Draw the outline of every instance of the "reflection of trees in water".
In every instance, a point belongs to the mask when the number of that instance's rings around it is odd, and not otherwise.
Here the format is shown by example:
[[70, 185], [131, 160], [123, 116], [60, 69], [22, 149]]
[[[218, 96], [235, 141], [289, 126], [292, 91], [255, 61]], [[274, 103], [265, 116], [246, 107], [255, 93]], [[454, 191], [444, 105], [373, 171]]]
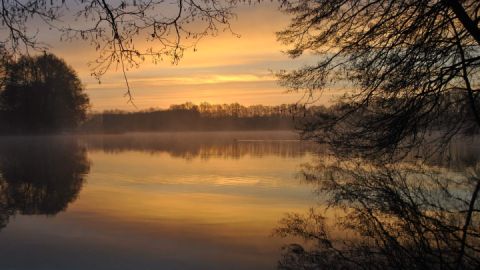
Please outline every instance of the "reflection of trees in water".
[[[293, 158], [304, 156], [306, 152], [320, 154], [328, 152], [327, 146], [307, 141], [300, 141], [298, 135], [292, 132], [273, 131], [275, 132], [196, 132], [134, 133], [107, 135], [90, 135], [82, 136], [81, 140], [85, 142], [90, 150], [98, 150], [110, 153], [116, 153], [124, 151], [140, 151], [150, 153], [167, 153], [172, 156], [188, 159], [197, 158], [207, 159], [211, 157], [236, 159], [248, 155], [260, 157], [270, 155]], [[468, 143], [462, 141], [454, 141], [450, 147], [448, 155], [441, 152], [435, 152], [430, 149], [423, 150], [428, 153], [428, 162], [433, 166], [439, 166], [458, 171], [476, 163], [480, 154], [480, 148], [471, 146], [479, 143], [474, 139], [469, 139]], [[413, 162], [418, 159], [418, 155], [422, 157], [427, 155], [421, 153], [412, 153], [406, 158]]]
[[235, 133], [222, 132], [200, 133], [182, 133], [135, 134], [113, 135], [86, 136], [82, 138], [88, 145], [90, 149], [114, 153], [124, 151], [140, 151], [152, 153], [166, 152], [172, 156], [188, 159], [197, 158], [207, 159], [211, 157], [222, 158], [231, 158], [236, 159], [247, 155], [256, 156], [274, 155], [284, 157], [301, 157], [306, 153], [322, 147], [308, 142], [297, 140], [298, 136], [293, 133], [284, 133], [280, 132], [268, 133], [251, 133], [253, 134], [239, 132]]
[[[327, 164], [319, 164], [305, 168], [304, 175], [307, 181], [316, 183], [320, 193], [327, 195], [329, 206], [343, 214], [332, 224], [317, 211], [313, 210], [307, 215], [292, 214], [283, 219], [277, 231], [281, 236], [296, 236], [308, 241], [308, 245], [293, 244], [286, 247], [279, 262], [279, 269], [478, 269], [480, 265], [480, 220], [478, 200], [480, 181], [480, 170], [478, 166], [468, 168], [462, 173], [446, 172], [442, 169], [404, 163], [393, 165], [367, 165], [351, 161], [338, 161]], [[352, 234], [346, 240], [332, 232], [339, 228], [342, 233]]]
[[4, 227], [8, 222], [9, 217], [17, 213], [29, 215], [54, 215], [66, 209], [69, 203], [75, 200], [83, 184], [86, 175], [89, 171], [90, 166], [86, 152], [86, 148], [79, 145], [74, 139], [59, 137], [41, 137], [37, 138], [5, 138], [0, 141], [0, 226]]
[[432, 151], [426, 151], [427, 154], [420, 154], [424, 157], [427, 158], [426, 162], [431, 165], [447, 168], [454, 171], [461, 172], [467, 170], [471, 167], [477, 166], [476, 164], [480, 163], [480, 138], [476, 136], [466, 137], [453, 138], [450, 144], [436, 152]]

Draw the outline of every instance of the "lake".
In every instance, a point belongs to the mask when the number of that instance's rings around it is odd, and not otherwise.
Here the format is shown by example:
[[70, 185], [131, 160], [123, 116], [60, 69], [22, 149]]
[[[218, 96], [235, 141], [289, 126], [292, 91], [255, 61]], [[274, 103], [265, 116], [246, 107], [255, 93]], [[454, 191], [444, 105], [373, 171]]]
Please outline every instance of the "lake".
[[323, 149], [311, 143], [299, 141], [296, 134], [288, 132], [206, 132], [202, 133], [174, 133], [27, 137], [5, 137], [0, 140], [0, 171], [2, 176], [0, 187], [0, 269], [275, 269], [282, 247], [291, 240], [272, 236], [272, 232], [286, 212], [303, 212], [318, 201], [311, 186], [298, 177], [301, 165], [312, 161]]
[[463, 257], [465, 269], [475, 269], [478, 264], [480, 239], [480, 224], [478, 192], [480, 188], [480, 138], [459, 138], [441, 153], [429, 149], [407, 155], [401, 162], [371, 164], [365, 160], [349, 159], [335, 161], [324, 146], [299, 140], [294, 132], [263, 132], [139, 133], [135, 134], [19, 137], [1, 137], [0, 143], [0, 269], [278, 269], [301, 269], [305, 267], [320, 266], [355, 269], [353, 262], [370, 266], [373, 260], [379, 269], [400, 268], [409, 269], [418, 265], [454, 265]]

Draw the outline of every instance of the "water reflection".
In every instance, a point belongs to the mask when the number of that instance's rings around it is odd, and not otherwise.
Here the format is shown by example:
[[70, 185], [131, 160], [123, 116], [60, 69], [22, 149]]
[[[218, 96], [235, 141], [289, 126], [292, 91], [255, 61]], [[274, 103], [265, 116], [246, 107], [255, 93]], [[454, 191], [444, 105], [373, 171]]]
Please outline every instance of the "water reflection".
[[[275, 269], [279, 247], [286, 243], [281, 239], [271, 237], [271, 230], [285, 211], [299, 211], [308, 206], [312, 198], [310, 187], [299, 184], [295, 176], [300, 164], [310, 160], [312, 150], [294, 138], [261, 133], [251, 134], [239, 132], [234, 134], [220, 133], [191, 134], [187, 133], [165, 134], [88, 135], [66, 138], [39, 139], [43, 143], [14, 143], [0, 139], [0, 169], [17, 164], [16, 174], [27, 173], [36, 177], [23, 177], [24, 181], [38, 190], [37, 194], [51, 194], [51, 199], [37, 195], [36, 205], [46, 205], [48, 200], [58, 207], [48, 212], [55, 216], [45, 217], [46, 211], [38, 207], [28, 212], [13, 204], [21, 199], [11, 199], [6, 217], [10, 217], [9, 225], [0, 232], [0, 269], [228, 269]], [[6, 162], [11, 152], [24, 154], [12, 158], [12, 164]], [[68, 207], [65, 212], [54, 214]]]
[[[359, 160], [335, 160], [327, 155], [324, 148], [296, 141], [296, 135], [254, 133], [177, 133], [66, 137], [24, 138], [1, 138], [0, 143], [0, 207], [2, 225], [9, 223], [0, 234], [0, 268], [12, 269], [197, 269], [272, 269], [276, 266], [280, 246], [294, 242], [291, 237], [299, 237], [307, 241], [285, 246], [279, 264], [280, 269], [391, 268], [396, 269], [478, 267], [480, 227], [478, 200], [470, 207], [479, 176], [477, 143], [459, 144], [445, 157], [430, 155], [429, 163], [420, 162], [421, 158], [413, 156], [406, 162], [394, 164], [368, 164]], [[269, 237], [284, 212], [299, 213], [314, 203], [313, 188], [319, 196], [319, 204], [305, 215], [291, 213], [276, 232], [288, 238]], [[301, 184], [294, 177], [301, 163], [315, 164], [304, 168], [302, 176], [308, 185]], [[27, 260], [22, 256], [24, 252], [32, 255]], [[46, 220], [43, 215], [56, 216]]]
[[[432, 162], [415, 162], [409, 161], [392, 164], [374, 164], [359, 160], [340, 160], [324, 159], [306, 167], [303, 172], [304, 179], [310, 183], [315, 183], [318, 192], [327, 198], [329, 209], [312, 209], [306, 214], [293, 213], [288, 215], [281, 221], [281, 226], [275, 231], [282, 236], [296, 236], [308, 242], [303, 245], [294, 243], [285, 247], [279, 262], [279, 269], [480, 269], [480, 210], [479, 206], [480, 176], [480, 164], [471, 160], [465, 163], [462, 155], [448, 155], [448, 162], [439, 162], [438, 155]], [[336, 220], [331, 220], [326, 217], [328, 212], [335, 212]], [[450, 164], [445, 167], [438, 164]]]
[[33, 138], [26, 137], [22, 138], [2, 138], [0, 144], [0, 228], [6, 227], [10, 217], [18, 213], [25, 215], [54, 215], [65, 210], [69, 204], [75, 200], [81, 189], [90, 168], [85, 147], [80, 146], [77, 141], [71, 138], [59, 137], [39, 137]]
[[310, 152], [320, 152], [324, 151], [324, 147], [308, 142], [299, 140], [299, 136], [293, 132], [285, 132], [278, 131], [274, 132], [202, 132], [168, 133], [137, 133], [114, 135], [95, 135], [83, 136], [82, 140], [86, 142], [90, 150], [107, 152], [108, 153], [119, 153], [127, 151], [139, 151], [151, 153], [167, 153], [172, 156], [186, 159], [199, 158], [203, 159], [218, 158], [238, 159], [247, 155], [257, 157], [273, 155], [285, 158], [290, 158], [301, 157]]

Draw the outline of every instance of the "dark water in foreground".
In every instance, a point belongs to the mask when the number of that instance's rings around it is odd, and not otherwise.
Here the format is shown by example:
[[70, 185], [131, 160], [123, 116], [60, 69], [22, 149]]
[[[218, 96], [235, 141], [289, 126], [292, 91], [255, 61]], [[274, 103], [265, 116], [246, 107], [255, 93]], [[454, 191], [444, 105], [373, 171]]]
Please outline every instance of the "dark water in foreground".
[[303, 211], [312, 205], [314, 198], [311, 187], [295, 177], [301, 164], [312, 160], [315, 153], [321, 151], [312, 145], [296, 140], [296, 135], [289, 133], [195, 133], [88, 136], [70, 137], [4, 138], [0, 139], [0, 174], [0, 269], [275, 269], [281, 248], [289, 240], [270, 236], [280, 218], [287, 212]]

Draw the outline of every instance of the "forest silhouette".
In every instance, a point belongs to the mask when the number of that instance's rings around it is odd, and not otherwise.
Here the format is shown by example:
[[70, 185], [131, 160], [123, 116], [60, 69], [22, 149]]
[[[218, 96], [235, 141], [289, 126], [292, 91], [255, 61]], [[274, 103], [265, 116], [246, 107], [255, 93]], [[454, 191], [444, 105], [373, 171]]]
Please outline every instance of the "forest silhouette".
[[[108, 111], [100, 114], [93, 114], [80, 128], [81, 132], [114, 133], [148, 131], [222, 131], [245, 130], [291, 130], [295, 129], [295, 119], [304, 114], [307, 108], [294, 104], [284, 104], [275, 106], [257, 105], [245, 106], [237, 103], [227, 104], [210, 104], [205, 102], [198, 105], [189, 102], [177, 105], [172, 105], [166, 110], [151, 110], [136, 112]], [[308, 110], [313, 110], [317, 107], [313, 107]]]
[[50, 133], [73, 130], [85, 119], [89, 103], [89, 98], [84, 92], [84, 87], [74, 70], [61, 59], [51, 54], [45, 54], [37, 56], [23, 56], [16, 60], [6, 54], [2, 55], [3, 60], [0, 64], [0, 90], [0, 132], [13, 134], [32, 133]]

